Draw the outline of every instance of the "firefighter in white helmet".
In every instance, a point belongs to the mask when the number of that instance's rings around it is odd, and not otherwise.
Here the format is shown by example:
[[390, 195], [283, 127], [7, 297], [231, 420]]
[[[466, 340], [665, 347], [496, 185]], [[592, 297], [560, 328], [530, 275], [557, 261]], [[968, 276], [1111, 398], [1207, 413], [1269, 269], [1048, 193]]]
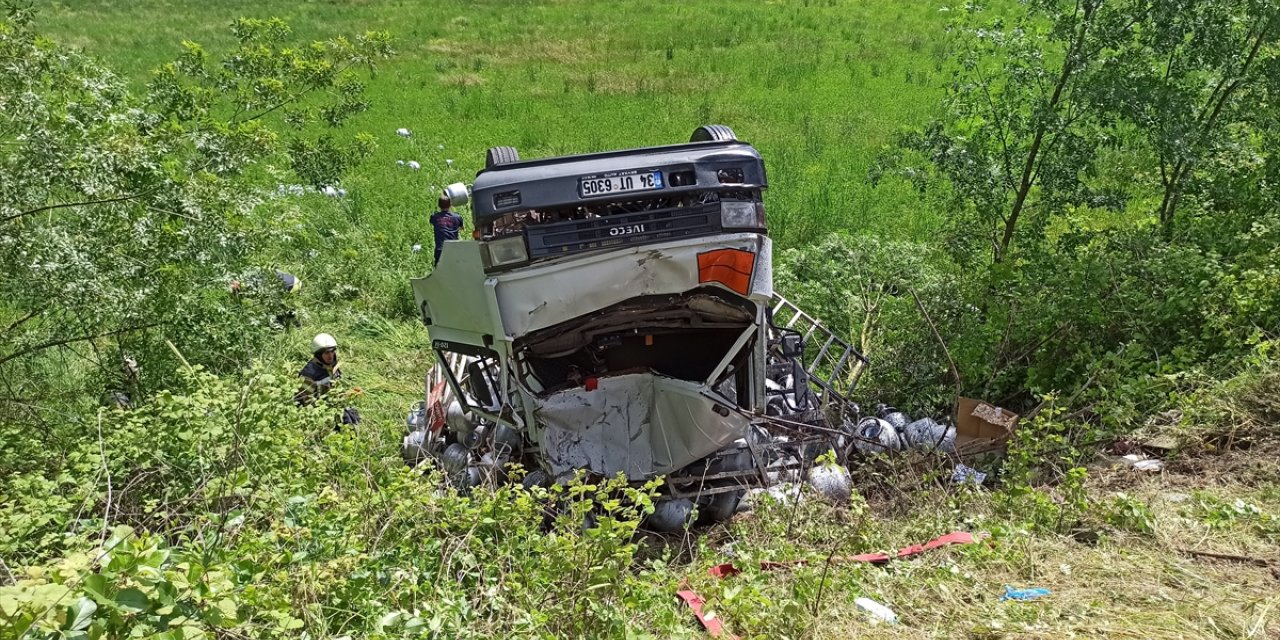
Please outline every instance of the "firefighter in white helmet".
[[[303, 381], [303, 385], [295, 396], [295, 400], [300, 404], [309, 404], [317, 398], [325, 396], [342, 375], [338, 358], [338, 345], [336, 339], [330, 334], [322, 333], [315, 336], [311, 344], [312, 358], [303, 368], [299, 374]], [[359, 412], [349, 407], [344, 409], [342, 421], [345, 424], [357, 424], [360, 420]]]

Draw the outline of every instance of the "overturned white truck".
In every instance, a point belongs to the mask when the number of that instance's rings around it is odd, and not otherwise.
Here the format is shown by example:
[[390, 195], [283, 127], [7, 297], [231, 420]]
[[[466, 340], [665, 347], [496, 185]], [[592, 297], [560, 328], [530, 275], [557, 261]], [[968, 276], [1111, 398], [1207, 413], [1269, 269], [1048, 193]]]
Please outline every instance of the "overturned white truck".
[[[735, 511], [745, 489], [774, 482], [781, 474], [806, 474], [816, 455], [833, 449], [841, 461], [850, 448], [859, 408], [847, 399], [866, 358], [772, 291], [771, 249], [761, 194], [767, 185], [761, 154], [722, 125], [699, 126], [689, 143], [525, 161], [510, 147], [492, 148], [470, 191], [475, 239], [446, 243], [438, 267], [412, 284], [438, 363], [426, 376], [425, 401], [410, 414], [402, 451], [410, 465], [434, 459], [460, 488], [505, 479], [507, 463], [522, 463], [527, 484], [558, 482], [581, 470], [602, 476], [621, 474], [638, 483], [665, 475], [664, 495], [648, 525], [661, 530], [682, 527], [695, 514], [704, 521], [724, 519]], [[447, 192], [456, 203], [468, 199], [466, 187], [454, 184]]]

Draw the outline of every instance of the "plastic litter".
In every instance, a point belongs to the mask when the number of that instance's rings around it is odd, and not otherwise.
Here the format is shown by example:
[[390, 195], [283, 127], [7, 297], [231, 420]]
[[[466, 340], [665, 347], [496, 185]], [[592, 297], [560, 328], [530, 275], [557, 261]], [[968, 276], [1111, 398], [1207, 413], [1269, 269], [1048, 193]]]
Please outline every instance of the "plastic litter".
[[420, 163], [412, 160], [407, 162], [408, 167], [414, 170], [419, 170], [421, 167]]
[[1128, 454], [1121, 457], [1126, 461], [1135, 469], [1145, 471], [1159, 471], [1163, 469], [1164, 465], [1163, 461], [1156, 459], [1145, 459], [1138, 454]]
[[396, 162], [397, 166], [403, 166], [405, 165], [405, 161], [403, 160], [397, 160]]
[[411, 249], [413, 253], [419, 253], [422, 249], [422, 245], [420, 244], [414, 244]]
[[941, 424], [930, 418], [923, 418], [907, 424], [900, 431], [901, 436], [908, 447], [923, 450], [937, 450], [945, 452], [951, 452], [955, 450], [956, 429], [952, 426]]
[[1037, 599], [1051, 594], [1050, 590], [1046, 588], [1037, 588], [1017, 589], [1005, 584], [1005, 594], [999, 599], [1002, 601], [1011, 600], [1028, 601]]
[[952, 478], [952, 481], [958, 484], [971, 483], [975, 485], [982, 485], [988, 475], [959, 462], [955, 467]]
[[887, 406], [882, 404], [876, 406], [877, 412], [877, 416], [890, 424], [896, 429], [900, 429], [906, 426], [910, 421], [907, 415], [892, 406]]
[[405, 137], [409, 137], [412, 135], [410, 130], [406, 128], [399, 128], [396, 132], [398, 136]]
[[[975, 534], [957, 531], [934, 539], [922, 544], [910, 545], [899, 550], [892, 555], [881, 552], [869, 553], [852, 556], [831, 557], [826, 561], [843, 563], [850, 562], [879, 564], [888, 562], [894, 558], [908, 558], [932, 550], [952, 545], [974, 544], [984, 539], [986, 534]], [[687, 581], [682, 581], [677, 594], [690, 607], [695, 617], [712, 637], [720, 637], [725, 631], [719, 619], [708, 614], [704, 615], [702, 608], [704, 603], [700, 597], [688, 587]], [[725, 563], [708, 568], [708, 575], [721, 579], [740, 574], [741, 570], [731, 563]], [[759, 566], [762, 571], [782, 570], [793, 567], [806, 565], [807, 561], [803, 559], [785, 562], [762, 561]], [[724, 637], [737, 638], [730, 634]]]
[[865, 597], [860, 597], [855, 600], [855, 605], [858, 609], [867, 613], [873, 618], [894, 625], [897, 621], [896, 613], [884, 605]]
[[835, 464], [831, 465], [820, 465], [810, 468], [808, 476], [808, 481], [822, 499], [835, 504], [847, 503], [850, 499], [852, 488], [852, 482], [851, 477], [847, 469], [840, 465]]
[[888, 422], [882, 419], [870, 417], [860, 420], [855, 428], [856, 438], [854, 447], [865, 453], [875, 453], [900, 450], [902, 446], [897, 430]]

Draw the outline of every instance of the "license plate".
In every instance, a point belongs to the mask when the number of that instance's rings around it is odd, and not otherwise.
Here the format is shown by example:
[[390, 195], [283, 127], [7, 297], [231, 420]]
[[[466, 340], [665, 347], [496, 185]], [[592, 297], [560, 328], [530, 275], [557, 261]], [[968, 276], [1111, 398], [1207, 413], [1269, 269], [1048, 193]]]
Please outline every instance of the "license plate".
[[624, 175], [600, 177], [581, 178], [579, 184], [580, 198], [597, 197], [607, 195], [660, 189], [664, 187], [661, 172], [657, 171], [650, 171]]

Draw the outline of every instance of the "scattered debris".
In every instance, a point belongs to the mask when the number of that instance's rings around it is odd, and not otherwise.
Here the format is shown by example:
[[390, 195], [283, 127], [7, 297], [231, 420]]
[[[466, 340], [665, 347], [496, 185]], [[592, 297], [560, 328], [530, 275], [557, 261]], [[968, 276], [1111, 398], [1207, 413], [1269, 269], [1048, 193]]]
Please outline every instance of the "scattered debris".
[[[857, 563], [883, 564], [895, 559], [902, 559], [947, 546], [975, 544], [989, 536], [985, 533], [974, 534], [967, 532], [957, 531], [939, 537], [922, 544], [917, 544], [902, 548], [891, 554], [883, 552], [864, 553], [852, 556], [833, 556], [824, 560], [830, 564]], [[765, 571], [784, 569], [811, 564], [808, 558], [784, 562], [770, 561], [761, 561], [760, 568]], [[736, 575], [742, 571], [731, 563], [726, 563], [711, 567], [708, 572], [711, 576], [721, 578]]]
[[1003, 601], [1009, 600], [1028, 601], [1051, 595], [1051, 591], [1046, 588], [1037, 588], [1017, 589], [1005, 584], [1005, 594], [999, 599]]
[[[833, 556], [826, 559], [826, 563], [837, 563], [860, 562], [879, 564], [885, 563], [894, 558], [900, 559], [909, 557], [946, 546], [974, 544], [986, 538], [987, 534], [972, 534], [967, 532], [957, 531], [934, 539], [922, 544], [913, 545], [900, 549], [891, 555], [883, 552], [869, 553], [852, 556]], [[677, 596], [687, 604], [693, 612], [695, 617], [712, 637], [720, 637], [725, 634], [724, 625], [712, 614], [703, 614], [704, 600], [689, 588], [687, 581], [682, 581]], [[786, 569], [809, 564], [809, 560], [801, 559], [787, 562], [762, 561], [759, 566], [762, 571]], [[708, 568], [708, 574], [714, 577], [724, 579], [742, 572], [731, 563], [725, 563]], [[896, 620], [896, 614], [884, 607], [887, 612]], [[867, 600], [880, 608], [884, 605]], [[730, 634], [725, 637], [737, 638]], [[861, 608], [861, 604], [854, 602]]]
[[409, 137], [412, 135], [410, 130], [406, 128], [399, 128], [396, 132], [398, 136], [405, 137]]
[[1120, 457], [1136, 470], [1147, 471], [1159, 471], [1163, 469], [1164, 465], [1163, 461], [1155, 459], [1144, 459], [1140, 454], [1128, 454]]
[[801, 486], [791, 482], [780, 482], [766, 488], [758, 487], [747, 490], [744, 499], [741, 504], [740, 510], [750, 510], [761, 495], [766, 495], [779, 504], [786, 505], [802, 499]]
[[1179, 444], [1177, 438], [1169, 435], [1162, 435], [1142, 441], [1140, 445], [1144, 448], [1155, 451], [1155, 453], [1168, 452], [1172, 451], [1178, 448]]
[[422, 248], [422, 244], [416, 244], [412, 245], [411, 250], [413, 253], [417, 253], [421, 252]]
[[852, 480], [849, 472], [845, 467], [835, 464], [815, 466], [809, 470], [808, 481], [822, 498], [834, 504], [844, 504], [850, 500], [852, 489]]
[[1280, 567], [1280, 561], [1264, 559], [1250, 556], [1184, 549], [1178, 550], [1184, 554], [1193, 556], [1224, 560], [1264, 567]]
[[957, 401], [956, 430], [955, 442], [957, 452], [971, 454], [1002, 451], [1013, 433], [1020, 419], [1019, 415], [1007, 410], [976, 399], [961, 397]]
[[980, 485], [984, 483], [988, 475], [961, 463], [956, 464], [952, 478], [952, 481], [958, 484], [971, 483], [975, 485]]
[[403, 166], [406, 164], [404, 160], [397, 160], [396, 162], [397, 166]]
[[860, 597], [855, 600], [855, 605], [858, 609], [867, 613], [874, 619], [893, 624], [897, 622], [897, 614], [887, 607], [869, 598], [864, 597]]
[[692, 524], [694, 509], [694, 501], [684, 498], [660, 500], [655, 503], [654, 512], [649, 516], [648, 525], [663, 531], [679, 531]]
[[902, 412], [894, 408], [881, 405], [878, 412], [879, 417], [866, 417], [859, 421], [855, 428], [856, 448], [865, 453], [875, 453], [913, 449], [929, 451], [936, 450], [944, 452], [954, 452], [957, 433], [955, 427], [937, 422], [930, 418], [924, 418], [912, 421]]
[[407, 162], [408, 167], [414, 170], [419, 170], [422, 166], [416, 161], [412, 160]]

